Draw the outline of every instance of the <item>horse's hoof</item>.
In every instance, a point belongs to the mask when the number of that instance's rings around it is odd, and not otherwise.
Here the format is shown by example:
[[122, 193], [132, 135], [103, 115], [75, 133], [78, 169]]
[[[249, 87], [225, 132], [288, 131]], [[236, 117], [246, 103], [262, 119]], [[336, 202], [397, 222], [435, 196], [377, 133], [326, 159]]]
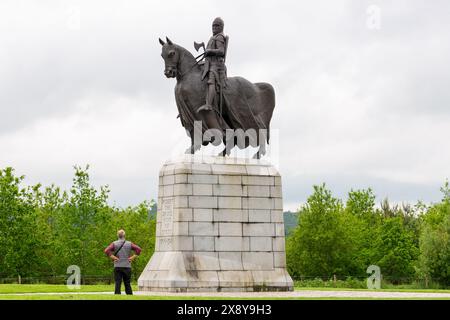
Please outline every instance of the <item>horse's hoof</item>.
[[258, 152], [251, 158], [256, 159], [260, 159], [260, 153]]

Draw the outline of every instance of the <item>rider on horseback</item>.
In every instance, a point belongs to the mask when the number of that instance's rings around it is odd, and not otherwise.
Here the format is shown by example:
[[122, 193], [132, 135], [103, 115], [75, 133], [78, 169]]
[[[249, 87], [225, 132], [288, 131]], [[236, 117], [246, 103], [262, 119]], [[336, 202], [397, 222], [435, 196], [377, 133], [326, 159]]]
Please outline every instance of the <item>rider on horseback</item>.
[[[228, 36], [223, 35], [224, 21], [218, 17], [213, 22], [212, 27], [213, 35], [208, 42], [205, 54], [205, 59], [204, 70], [202, 76], [202, 81], [208, 75], [206, 98], [206, 104], [197, 109], [197, 112], [216, 110], [220, 115], [222, 112], [222, 107], [223, 93], [222, 91], [226, 84], [226, 68], [225, 63], [228, 41]], [[218, 97], [220, 101], [217, 101], [216, 97]]]

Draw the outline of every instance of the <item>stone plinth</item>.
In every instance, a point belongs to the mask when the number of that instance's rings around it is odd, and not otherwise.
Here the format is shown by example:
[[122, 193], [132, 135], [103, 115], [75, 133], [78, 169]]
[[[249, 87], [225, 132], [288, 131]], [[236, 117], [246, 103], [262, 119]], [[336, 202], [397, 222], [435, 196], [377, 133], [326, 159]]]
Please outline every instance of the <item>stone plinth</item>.
[[202, 157], [185, 156], [181, 159], [167, 162], [160, 171], [159, 184], [156, 244], [155, 252], [138, 280], [139, 291], [173, 291], [177, 292], [214, 291], [286, 291], [293, 290], [293, 282], [286, 270], [285, 243], [281, 178], [277, 170], [271, 165], [259, 160], [216, 157]]

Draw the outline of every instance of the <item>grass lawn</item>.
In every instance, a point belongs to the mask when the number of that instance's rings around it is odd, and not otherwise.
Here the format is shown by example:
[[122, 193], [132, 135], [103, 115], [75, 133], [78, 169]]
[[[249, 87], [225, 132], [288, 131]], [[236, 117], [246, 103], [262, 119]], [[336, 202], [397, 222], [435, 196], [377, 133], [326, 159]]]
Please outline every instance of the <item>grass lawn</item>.
[[[82, 285], [80, 290], [70, 289], [65, 285], [41, 284], [0, 284], [0, 294], [17, 293], [48, 293], [52, 292], [56, 293], [65, 292], [114, 292], [114, 285]], [[133, 290], [138, 290], [137, 285], [133, 285]]]
[[[231, 297], [208, 297], [188, 296], [125, 296], [126, 295], [117, 296], [109, 294], [101, 294], [100, 292], [113, 292], [115, 286], [111, 285], [82, 285], [80, 290], [68, 289], [66, 285], [32, 284], [0, 284], [0, 300], [225, 300], [234, 299]], [[325, 288], [319, 288], [297, 287], [296, 291], [312, 290], [319, 291], [370, 291], [366, 289]], [[367, 299], [371, 300], [373, 298], [341, 298], [329, 297], [319, 298], [297, 297], [292, 298], [277, 298], [279, 299], [319, 300], [363, 300]], [[391, 292], [417, 292], [440, 293], [450, 293], [450, 290], [423, 290], [393, 289], [382, 289], [378, 291]], [[35, 294], [38, 293], [65, 293], [65, 294], [43, 295]], [[137, 283], [132, 285], [134, 291], [138, 291]], [[239, 300], [254, 299], [256, 298], [245, 298], [240, 297]], [[262, 300], [266, 299], [271, 300], [276, 298], [257, 298]], [[79, 294], [66, 294], [70, 292]], [[15, 294], [25, 294], [23, 295], [13, 295]], [[94, 293], [99, 292], [99, 295]]]
[[[68, 294], [42, 295], [31, 294], [23, 295], [24, 296], [0, 295], [0, 300], [405, 300], [405, 298], [371, 298], [349, 297], [303, 297], [281, 298], [246, 298], [240, 297], [236, 298], [232, 297], [209, 297], [187, 296], [127, 296], [123, 295], [119, 296], [112, 295], [92, 294], [78, 294], [74, 295]], [[446, 298], [407, 298], [407, 300], [449, 300]]]

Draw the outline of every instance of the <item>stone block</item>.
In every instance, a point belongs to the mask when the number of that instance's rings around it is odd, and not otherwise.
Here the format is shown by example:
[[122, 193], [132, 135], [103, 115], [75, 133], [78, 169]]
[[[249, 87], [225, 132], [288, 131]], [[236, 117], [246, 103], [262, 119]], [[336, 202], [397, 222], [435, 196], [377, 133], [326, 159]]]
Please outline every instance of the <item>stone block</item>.
[[219, 281], [217, 273], [217, 271], [191, 271], [193, 272], [188, 272], [188, 287], [206, 288], [210, 287], [217, 288], [219, 285]]
[[280, 223], [276, 223], [274, 224], [275, 226], [275, 236], [278, 237], [284, 237], [285, 235], [285, 231], [284, 224]]
[[188, 230], [188, 222], [173, 222], [173, 227], [172, 234], [178, 236], [187, 236], [189, 235]]
[[214, 209], [213, 212], [214, 217], [213, 217], [215, 222], [247, 222], [248, 220], [248, 210], [238, 209]]
[[176, 174], [175, 177], [175, 184], [184, 183], [182, 184], [188, 183], [188, 175], [186, 174]]
[[171, 185], [164, 185], [163, 187], [163, 191], [164, 197], [172, 197], [174, 194], [174, 186], [173, 184]]
[[272, 251], [272, 237], [250, 237], [250, 251], [252, 252], [256, 252], [261, 251], [268, 252]]
[[[177, 184], [173, 185], [173, 195], [176, 196], [192, 195], [193, 193], [193, 185], [191, 184]], [[167, 187], [169, 186], [165, 186], [165, 188]]]
[[269, 176], [269, 174], [268, 167], [262, 166], [257, 166], [259, 165], [254, 166], [252, 165], [248, 165], [247, 167], [246, 165], [247, 175], [252, 176], [250, 175], [265, 176]]
[[247, 186], [248, 193], [248, 197], [263, 197], [268, 198], [270, 195], [270, 190], [271, 186], [257, 186], [249, 185], [251, 186]]
[[229, 251], [227, 252], [236, 251], [249, 251], [249, 238], [247, 237], [216, 237], [215, 240], [215, 251]]
[[264, 222], [268, 223], [271, 222], [271, 211], [269, 210], [263, 210], [249, 209], [248, 211], [249, 217], [248, 221], [251, 222]]
[[268, 172], [270, 176], [280, 176], [279, 172], [278, 171], [275, 167], [271, 166], [268, 167]]
[[212, 196], [213, 194], [213, 185], [209, 184], [192, 184], [193, 188], [193, 195], [198, 196]]
[[274, 267], [277, 268], [286, 268], [286, 256], [285, 252], [274, 252]]
[[283, 197], [282, 196], [282, 187], [280, 186], [270, 186], [270, 197], [279, 198]]
[[279, 175], [278, 177], [274, 177], [274, 185], [276, 186], [280, 186], [282, 185], [281, 178]]
[[284, 215], [282, 210], [271, 210], [271, 222], [276, 223], [283, 223], [284, 221]]
[[243, 225], [243, 236], [262, 237], [270, 237], [275, 236], [275, 228], [273, 224], [271, 223], [248, 223]]
[[234, 185], [241, 185], [242, 183], [242, 179], [240, 175], [219, 175], [219, 184]]
[[189, 222], [189, 235], [192, 236], [218, 236], [219, 232], [218, 223], [208, 222]]
[[217, 184], [218, 182], [218, 177], [217, 175], [213, 175], [195, 174], [190, 174], [192, 175], [188, 175], [188, 183], [197, 184]]
[[242, 223], [219, 223], [219, 236], [242, 236]]
[[215, 242], [214, 237], [198, 236], [194, 236], [194, 251], [214, 251], [215, 249]]
[[221, 287], [244, 287], [252, 284], [253, 283], [253, 279], [251, 271], [220, 271], [218, 272], [219, 282]]
[[[188, 197], [186, 196], [178, 196], [174, 197], [174, 208], [188, 208]], [[159, 207], [160, 209], [160, 206]]]
[[172, 175], [174, 175], [175, 164], [166, 164], [163, 168], [163, 176]]
[[283, 210], [283, 202], [281, 198], [273, 198], [273, 208], [271, 209], [282, 210]]
[[193, 215], [194, 221], [203, 222], [213, 222], [213, 209], [193, 209]]
[[213, 185], [213, 195], [218, 196], [237, 197], [241, 197], [243, 193], [242, 186], [240, 185], [231, 185], [220, 184], [216, 185]]
[[212, 169], [212, 173], [216, 175], [246, 175], [246, 167], [243, 165], [231, 165], [225, 164], [227, 165], [219, 164], [213, 164], [211, 165]]
[[214, 252], [183, 252], [184, 259], [184, 263], [186, 271], [202, 271], [219, 270], [220, 268], [219, 262], [218, 253]]
[[220, 270], [243, 270], [242, 257], [242, 256], [241, 252], [219, 252], [219, 256]]
[[193, 237], [191, 236], [173, 236], [173, 251], [192, 251], [193, 249]]
[[245, 185], [255, 185], [259, 186], [264, 185], [268, 185], [270, 186], [275, 185], [275, 181], [274, 177], [270, 176], [242, 176], [242, 184]]
[[285, 237], [274, 237], [276, 238], [272, 238], [273, 242], [273, 251], [284, 252], [285, 252]]
[[[146, 271], [158, 270], [162, 270], [160, 268], [161, 261], [164, 254], [165, 253], [159, 252], [154, 252], [149, 262], [145, 268]], [[242, 266], [242, 263], [241, 264]]]
[[182, 174], [186, 174], [191, 173], [192, 169], [191, 164], [189, 163], [176, 163], [174, 166], [174, 174], [177, 175]]
[[172, 236], [166, 236], [168, 237], [162, 236], [161, 236], [156, 239], [155, 247], [155, 251], [174, 251], [173, 238]]
[[192, 163], [192, 174], [208, 174], [208, 175], [212, 173], [211, 166], [211, 164], [203, 163]]
[[218, 199], [218, 208], [223, 209], [241, 209], [242, 207], [242, 198], [240, 197], [217, 197]]
[[189, 208], [174, 208], [173, 211], [173, 221], [193, 221], [193, 212], [192, 214], [193, 209]]
[[175, 176], [173, 175], [164, 175], [162, 178], [163, 182], [162, 185], [173, 185], [175, 182]]
[[286, 276], [287, 272], [283, 269], [277, 269], [269, 271], [265, 270], [258, 271], [256, 270], [252, 271], [252, 276], [255, 286], [260, 286], [269, 287], [268, 290], [271, 287], [283, 287], [287, 285]]
[[217, 208], [217, 197], [205, 196], [189, 196], [189, 207], [192, 208]]
[[242, 205], [243, 209], [272, 209], [274, 205], [273, 204], [274, 198], [262, 198], [251, 197], [247, 198], [243, 198], [242, 201]]
[[272, 270], [274, 267], [274, 258], [272, 252], [243, 252], [242, 255], [243, 264], [244, 270]]

